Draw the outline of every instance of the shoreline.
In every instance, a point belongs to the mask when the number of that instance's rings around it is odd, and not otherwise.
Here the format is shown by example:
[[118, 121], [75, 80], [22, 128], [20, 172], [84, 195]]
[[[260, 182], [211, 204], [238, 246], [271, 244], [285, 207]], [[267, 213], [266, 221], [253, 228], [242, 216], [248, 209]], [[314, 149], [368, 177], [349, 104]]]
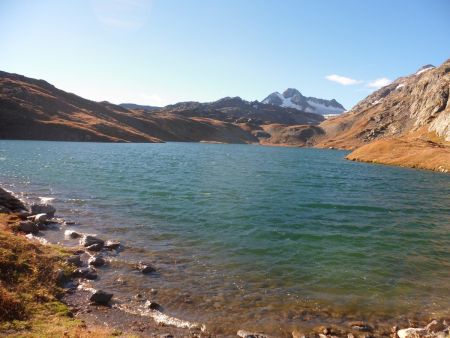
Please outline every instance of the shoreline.
[[[146, 337], [156, 333], [166, 337], [179, 337], [188, 335], [192, 337], [226, 337], [235, 335], [215, 335], [208, 332], [208, 328], [200, 323], [196, 323], [173, 317], [163, 311], [162, 306], [144, 297], [133, 304], [140, 304], [140, 311], [115, 303], [113, 295], [112, 301], [101, 304], [92, 304], [89, 298], [94, 290], [84, 286], [86, 276], [73, 276], [66, 282], [65, 295], [61, 300], [69, 307], [76, 318], [83, 320], [90, 325], [101, 326], [127, 334], [131, 333]], [[404, 330], [414, 330], [410, 328], [399, 329], [396, 325], [389, 331], [379, 328], [377, 324], [358, 321], [352, 323], [349, 328], [320, 326], [312, 331], [305, 332], [300, 329], [294, 329], [290, 335], [283, 335], [283, 337], [318, 337], [322, 338], [329, 337], [383, 337], [387, 336], [404, 338], [411, 337], [404, 334]], [[61, 244], [51, 245], [58, 246], [72, 252], [72, 261], [76, 255], [81, 264], [77, 263], [79, 269], [89, 267], [88, 259], [97, 256], [100, 251], [106, 260], [109, 252], [96, 249], [89, 246], [68, 247]], [[446, 335], [431, 335], [423, 324], [421, 328], [414, 328], [423, 333], [427, 331], [428, 337], [448, 337], [449, 326], [447, 321], [440, 318], [438, 322], [441, 329], [445, 325]], [[58, 224], [64, 224], [64, 219], [56, 218], [47, 218], [45, 222], [35, 221], [36, 227], [43, 227], [37, 231], [43, 231], [54, 222]], [[242, 330], [238, 330], [237, 336], [267, 338], [276, 336]], [[33, 235], [31, 231], [26, 237], [31, 242], [38, 241], [39, 245], [48, 246], [46, 242]], [[65, 230], [69, 236], [76, 236], [73, 240], [85, 239], [90, 235], [79, 233], [79, 238], [73, 230]], [[26, 215], [33, 216], [28, 212], [12, 213], [24, 221]], [[118, 254], [127, 248], [120, 248], [120, 244], [115, 243]], [[11, 214], [11, 211], [0, 208], [0, 214]], [[412, 321], [409, 326], [419, 326], [417, 322]], [[12, 198], [16, 198], [11, 192], [7, 192]], [[33, 215], [34, 219], [43, 213]], [[42, 207], [51, 205], [41, 203]], [[425, 324], [425, 317], [420, 323]], [[17, 236], [21, 231], [12, 235]], [[146, 273], [143, 267], [141, 272]], [[26, 209], [31, 207], [23, 205]], [[94, 268], [95, 272], [101, 271]], [[80, 259], [84, 254], [85, 258]], [[108, 241], [104, 241], [104, 246]]]

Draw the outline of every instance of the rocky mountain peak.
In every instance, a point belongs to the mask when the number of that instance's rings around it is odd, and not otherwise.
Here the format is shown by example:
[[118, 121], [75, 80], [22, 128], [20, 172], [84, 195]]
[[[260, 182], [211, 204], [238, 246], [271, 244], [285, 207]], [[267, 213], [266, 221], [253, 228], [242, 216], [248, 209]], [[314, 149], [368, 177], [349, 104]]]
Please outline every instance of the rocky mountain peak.
[[283, 93], [283, 97], [286, 98], [291, 98], [295, 96], [298, 96], [303, 97], [303, 95], [297, 89], [293, 88], [287, 88]]
[[294, 88], [288, 88], [281, 95], [279, 92], [275, 92], [266, 97], [261, 103], [284, 107], [293, 108], [305, 112], [314, 113], [322, 115], [336, 115], [345, 111], [344, 107], [334, 99], [330, 100], [326, 100], [313, 97], [306, 97], [302, 95], [300, 91]]

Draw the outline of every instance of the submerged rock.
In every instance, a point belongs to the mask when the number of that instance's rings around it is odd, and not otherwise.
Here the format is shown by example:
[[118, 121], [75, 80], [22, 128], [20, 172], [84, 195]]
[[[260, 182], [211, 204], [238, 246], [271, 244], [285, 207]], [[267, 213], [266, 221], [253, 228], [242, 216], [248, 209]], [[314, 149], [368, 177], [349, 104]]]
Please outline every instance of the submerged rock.
[[90, 300], [91, 302], [102, 305], [107, 305], [112, 298], [114, 294], [106, 292], [102, 290], [97, 290], [91, 295]]
[[137, 271], [138, 269], [141, 273], [146, 274], [151, 273], [156, 271], [156, 269], [149, 264], [141, 262], [140, 262], [136, 265]]
[[65, 230], [64, 234], [66, 238], [70, 238], [74, 239], [82, 237], [82, 234], [79, 233], [75, 231], [71, 230]]
[[102, 266], [106, 263], [105, 259], [101, 256], [97, 255], [90, 257], [88, 261], [88, 264], [93, 266], [98, 267]]
[[153, 310], [162, 311], [163, 309], [161, 305], [155, 302], [147, 300], [144, 305], [145, 308]]
[[38, 225], [31, 221], [20, 221], [19, 224], [19, 230], [26, 233], [36, 233], [40, 230], [39, 229]]
[[355, 330], [367, 332], [371, 332], [373, 329], [370, 325], [362, 321], [358, 321], [350, 323], [350, 326]]
[[32, 204], [30, 208], [31, 210], [31, 214], [34, 215], [44, 213], [50, 217], [54, 217], [56, 210], [52, 205], [48, 204]]

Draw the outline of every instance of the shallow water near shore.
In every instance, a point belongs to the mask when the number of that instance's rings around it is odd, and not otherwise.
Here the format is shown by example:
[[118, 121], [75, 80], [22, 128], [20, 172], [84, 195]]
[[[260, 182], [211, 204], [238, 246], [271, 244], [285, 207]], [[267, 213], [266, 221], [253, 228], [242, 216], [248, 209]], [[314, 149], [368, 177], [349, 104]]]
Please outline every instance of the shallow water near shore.
[[[167, 313], [185, 319], [204, 323], [211, 332], [228, 335], [240, 329], [258, 330], [277, 335], [287, 334], [294, 327], [306, 327], [327, 323], [344, 324], [352, 320], [391, 323], [408, 318], [418, 319], [450, 315], [450, 175], [431, 172], [344, 161], [345, 151], [265, 147], [261, 146], [185, 143], [147, 144], [116, 144], [16, 141], [0, 141], [0, 184], [32, 201], [41, 197], [52, 198], [58, 214], [78, 223], [68, 229], [99, 234], [103, 238], [121, 240], [127, 246], [101, 273], [101, 278], [94, 285], [111, 291], [123, 302], [138, 292], [150, 295], [150, 289], [159, 290], [152, 298], [163, 305]], [[157, 275], [144, 276], [132, 270], [133, 263], [139, 260], [151, 261], [158, 269]], [[48, 231], [45, 236], [52, 241], [74, 246], [76, 241], [63, 239], [62, 232]], [[120, 277], [127, 282], [124, 286], [115, 281]]]

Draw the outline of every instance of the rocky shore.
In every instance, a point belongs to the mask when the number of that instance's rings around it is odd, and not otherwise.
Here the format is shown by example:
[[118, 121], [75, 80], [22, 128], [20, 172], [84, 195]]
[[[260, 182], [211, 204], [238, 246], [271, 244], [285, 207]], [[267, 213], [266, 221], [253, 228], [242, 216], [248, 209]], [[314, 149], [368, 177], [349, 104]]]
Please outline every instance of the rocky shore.
[[[0, 213], [6, 216], [3, 226], [12, 236], [23, 237], [39, 246], [46, 246], [50, 245], [42, 234], [50, 228], [64, 229], [64, 236], [71, 241], [79, 242], [75, 248], [65, 249], [69, 252], [60, 256], [64, 267], [54, 271], [57, 284], [65, 291], [58, 300], [69, 307], [68, 317], [81, 320], [85, 330], [89, 331], [90, 327], [104, 329], [105, 336], [171, 337], [223, 337], [231, 335], [215, 335], [209, 332], [208, 327], [200, 323], [192, 322], [177, 318], [165, 313], [164, 304], [157, 303], [152, 297], [152, 293], [131, 295], [133, 302], [118, 301], [110, 290], [95, 289], [88, 282], [101, 277], [103, 269], [107, 269], [111, 257], [118, 255], [127, 248], [117, 239], [100, 238], [96, 235], [80, 232], [70, 229], [72, 222], [56, 216], [56, 209], [48, 203], [41, 203], [26, 205], [11, 193], [0, 187]], [[439, 338], [450, 337], [450, 322], [448, 318], [436, 318], [429, 320], [427, 325], [420, 326], [416, 323], [410, 322], [408, 327], [401, 325], [392, 327], [390, 331], [379, 330], [377, 326], [362, 321], [349, 323], [348, 328], [329, 327], [325, 326], [316, 328], [312, 332], [296, 329], [282, 336], [291, 338], [310, 337], [326, 338], [341, 337], [353, 338], [358, 337], [388, 337], [397, 338], [434, 337]], [[157, 273], [157, 269], [149, 262], [136, 261], [133, 269], [144, 275], [151, 275]], [[239, 330], [235, 336], [244, 338], [265, 338], [274, 337], [263, 333]], [[7, 335], [34, 336], [27, 331], [3, 331]], [[0, 261], [1, 274], [0, 279], [0, 287], [2, 287], [4, 267]], [[0, 323], [6, 319], [0, 316]], [[68, 336], [73, 336], [68, 328]], [[0, 325], [0, 335], [2, 330]]]

